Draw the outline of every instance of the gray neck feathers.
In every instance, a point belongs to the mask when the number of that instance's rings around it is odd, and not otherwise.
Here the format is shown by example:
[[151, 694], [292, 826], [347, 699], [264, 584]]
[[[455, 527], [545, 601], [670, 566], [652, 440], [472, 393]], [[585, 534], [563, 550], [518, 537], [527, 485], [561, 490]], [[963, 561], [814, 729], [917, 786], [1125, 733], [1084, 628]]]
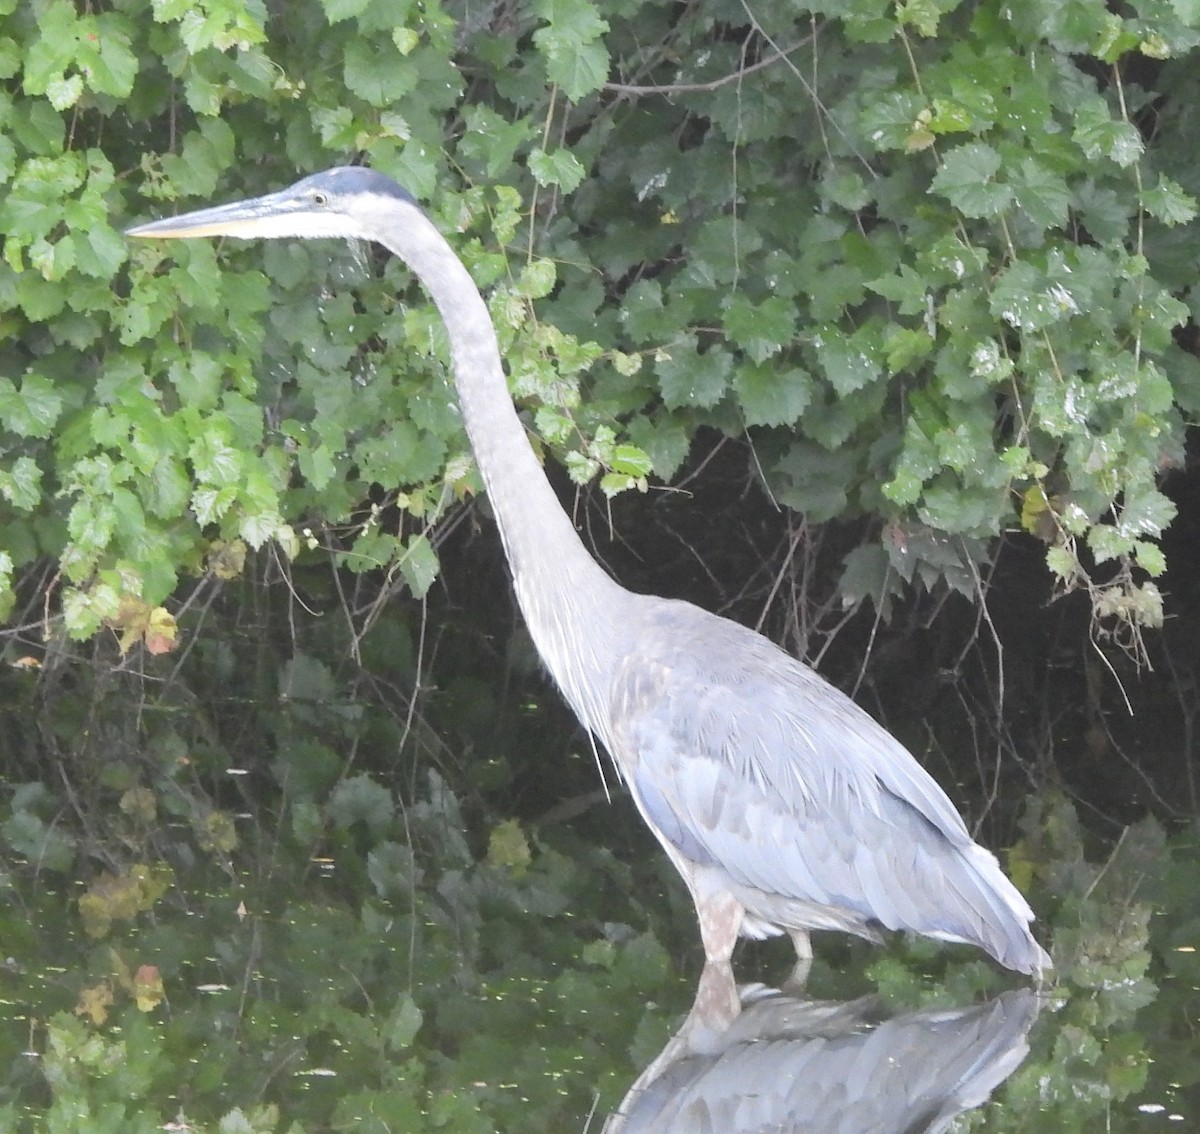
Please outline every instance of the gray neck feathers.
[[412, 269], [432, 298], [447, 328], [456, 386], [466, 429], [495, 515], [514, 580], [518, 602], [541, 657], [584, 725], [604, 739], [611, 675], [616, 664], [623, 606], [629, 597], [592, 559], [557, 499], [535, 457], [511, 401], [489, 312], [469, 273], [430, 220], [413, 207], [397, 204], [386, 245]]

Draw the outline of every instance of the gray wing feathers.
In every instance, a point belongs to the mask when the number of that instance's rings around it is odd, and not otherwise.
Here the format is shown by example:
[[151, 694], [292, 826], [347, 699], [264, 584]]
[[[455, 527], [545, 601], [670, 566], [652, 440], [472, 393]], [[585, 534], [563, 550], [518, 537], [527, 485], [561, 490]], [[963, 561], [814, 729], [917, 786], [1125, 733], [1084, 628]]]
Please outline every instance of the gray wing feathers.
[[644, 765], [640, 765], [634, 774], [632, 786], [651, 825], [688, 859], [701, 865], [710, 865], [714, 862], [708, 849], [692, 832], [692, 825], [681, 821], [680, 815], [664, 798], [654, 778], [643, 773]]
[[[719, 619], [721, 635], [713, 650], [667, 648], [627, 659], [614, 702], [616, 754], [648, 819], [671, 845], [698, 865], [717, 864], [735, 884], [782, 898], [857, 911], [864, 920], [950, 939], [981, 943], [1001, 959], [1028, 954], [1030, 909], [988, 852], [974, 844], [951, 801], [909, 753], [859, 708], [808, 669], [754, 633]], [[672, 630], [674, 643], [688, 637]]]

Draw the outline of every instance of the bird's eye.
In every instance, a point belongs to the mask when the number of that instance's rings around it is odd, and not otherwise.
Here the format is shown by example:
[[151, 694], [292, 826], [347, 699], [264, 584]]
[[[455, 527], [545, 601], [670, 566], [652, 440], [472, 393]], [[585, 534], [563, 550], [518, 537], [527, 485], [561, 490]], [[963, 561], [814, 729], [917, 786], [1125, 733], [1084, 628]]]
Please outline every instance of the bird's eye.
[[312, 203], [318, 207], [325, 207], [328, 203], [329, 198], [327, 194], [321, 191], [314, 191], [311, 196]]

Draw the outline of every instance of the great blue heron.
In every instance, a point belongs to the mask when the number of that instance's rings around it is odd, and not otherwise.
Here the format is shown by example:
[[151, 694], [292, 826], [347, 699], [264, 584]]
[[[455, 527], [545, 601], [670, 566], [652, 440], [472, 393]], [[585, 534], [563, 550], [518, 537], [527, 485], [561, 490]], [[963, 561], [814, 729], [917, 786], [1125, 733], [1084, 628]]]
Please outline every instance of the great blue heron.
[[344, 166], [310, 176], [280, 192], [131, 228], [137, 237], [338, 237], [377, 241], [404, 261], [427, 289], [446, 324], [460, 407], [510, 564], [518, 603], [542, 660], [583, 725], [606, 747], [641, 813], [688, 885], [697, 909], [706, 960], [705, 976], [729, 974], [736, 938], [790, 934], [801, 962], [810, 957], [809, 930], [842, 930], [877, 940], [882, 927], [980, 946], [1008, 968], [1039, 975], [1051, 961], [1029, 932], [1033, 912], [990, 853], [975, 843], [945, 793], [904, 748], [851, 700], [763, 636], [687, 602], [631, 593], [612, 580], [591, 557], [546, 480], [513, 407], [488, 309], [467, 270], [412, 196], [378, 171]]

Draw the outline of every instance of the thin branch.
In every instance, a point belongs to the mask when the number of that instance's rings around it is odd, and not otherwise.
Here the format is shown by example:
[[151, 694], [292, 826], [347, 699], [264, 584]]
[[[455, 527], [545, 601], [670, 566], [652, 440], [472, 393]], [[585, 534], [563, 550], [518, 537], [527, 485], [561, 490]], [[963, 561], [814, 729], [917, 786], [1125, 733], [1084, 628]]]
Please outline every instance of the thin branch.
[[819, 28], [790, 47], [780, 50], [764, 59], [717, 79], [706, 82], [657, 85], [641, 85], [614, 83], [605, 83], [602, 89], [609, 92], [630, 95], [671, 95], [685, 93], [698, 93], [714, 91], [732, 83], [739, 82], [747, 76], [774, 64], [781, 59], [786, 58], [815, 39], [820, 30]]

